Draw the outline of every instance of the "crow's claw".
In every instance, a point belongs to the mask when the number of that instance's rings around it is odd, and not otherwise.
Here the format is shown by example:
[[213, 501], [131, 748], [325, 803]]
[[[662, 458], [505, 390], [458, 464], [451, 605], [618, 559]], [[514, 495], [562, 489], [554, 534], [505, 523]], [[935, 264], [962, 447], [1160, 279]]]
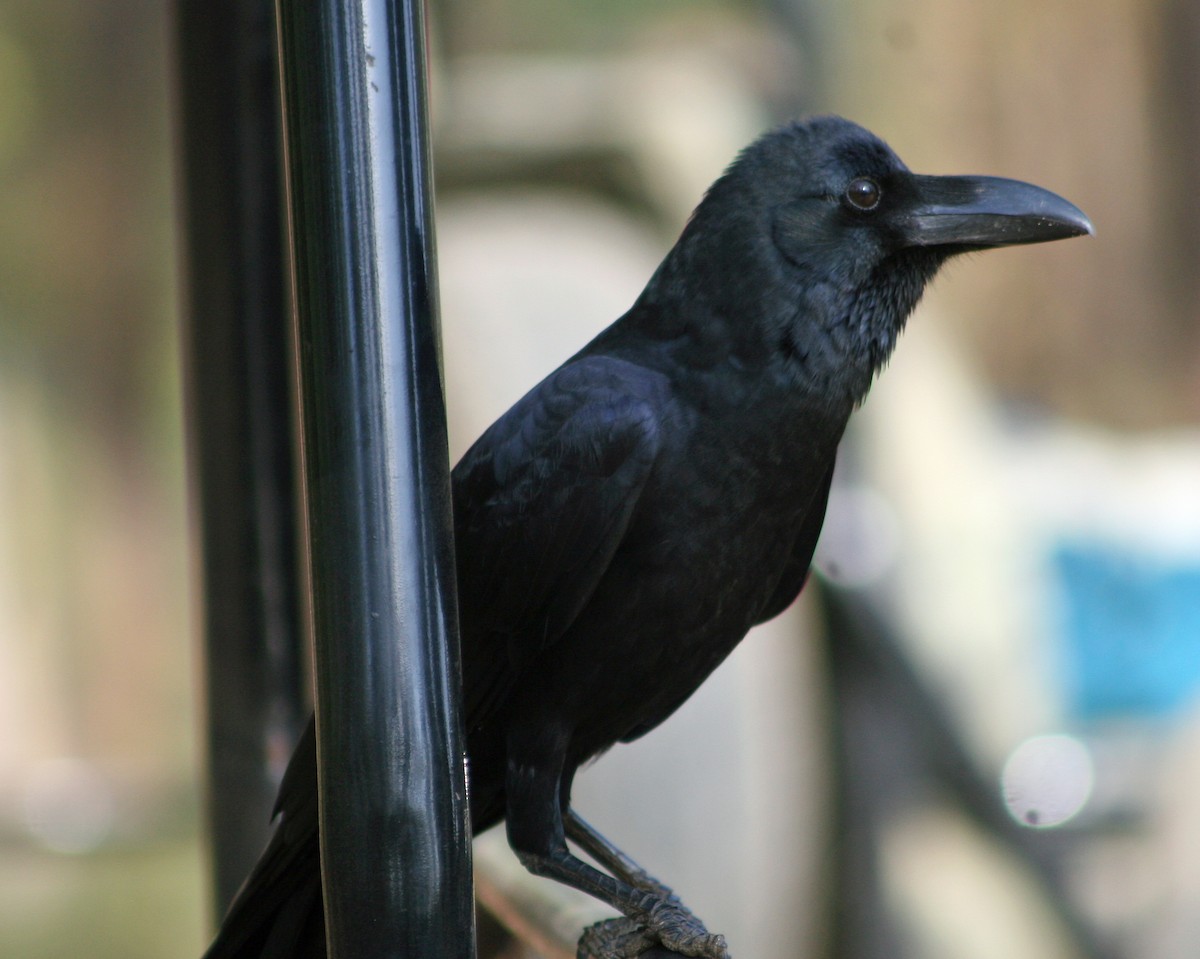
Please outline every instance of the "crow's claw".
[[600, 921], [585, 929], [578, 943], [577, 959], [635, 959], [656, 944], [636, 922], [625, 917]]
[[730, 959], [724, 935], [710, 934], [700, 919], [674, 900], [661, 901], [651, 909], [647, 926], [648, 933], [668, 948], [688, 956], [710, 959]]
[[634, 959], [659, 944], [682, 955], [704, 959], [730, 959], [724, 936], [710, 934], [700, 920], [678, 904], [678, 900], [663, 900], [652, 907], [642, 923], [623, 916], [588, 926], [579, 942], [577, 959]]

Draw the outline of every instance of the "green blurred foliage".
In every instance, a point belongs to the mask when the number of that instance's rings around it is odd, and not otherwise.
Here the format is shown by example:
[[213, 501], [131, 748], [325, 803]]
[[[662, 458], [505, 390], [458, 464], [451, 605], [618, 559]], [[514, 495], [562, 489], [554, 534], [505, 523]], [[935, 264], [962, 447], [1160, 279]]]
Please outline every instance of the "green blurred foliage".
[[165, 843], [138, 850], [115, 850], [76, 858], [30, 853], [9, 854], [0, 859], [0, 950], [11, 959], [61, 959], [67, 955], [118, 959], [157, 959], [198, 953], [205, 935], [201, 911], [195, 907], [203, 895], [198, 845], [194, 842]]

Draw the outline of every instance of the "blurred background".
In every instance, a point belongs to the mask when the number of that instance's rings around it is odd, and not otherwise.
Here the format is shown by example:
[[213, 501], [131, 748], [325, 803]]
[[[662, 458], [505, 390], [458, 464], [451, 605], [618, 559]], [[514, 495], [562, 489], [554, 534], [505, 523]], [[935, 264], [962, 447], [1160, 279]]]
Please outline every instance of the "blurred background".
[[[987, 5], [938, 0], [657, 0], [435, 0], [430, 6], [443, 330], [454, 455], [529, 386], [629, 306], [707, 185], [745, 143], [773, 123], [807, 112], [841, 112], [879, 133], [920, 173], [988, 173], [1030, 180], [1068, 196], [1096, 223], [1098, 237], [954, 262], [935, 283], [849, 435], [818, 561], [827, 581], [874, 612], [855, 626], [811, 597], [747, 642], [668, 725], [582, 774], [576, 792], [580, 811], [675, 887], [740, 956], [1066, 957], [1191, 955], [1200, 927], [1200, 449], [1199, 194], [1190, 182], [1200, 146], [1200, 2], [1159, 0], [1023, 0]], [[0, 954], [24, 959], [79, 954], [127, 959], [199, 955], [212, 925], [202, 803], [194, 542], [188, 536], [178, 343], [179, 285], [170, 5], [148, 0], [0, 2]], [[503, 854], [485, 837], [480, 860]]]

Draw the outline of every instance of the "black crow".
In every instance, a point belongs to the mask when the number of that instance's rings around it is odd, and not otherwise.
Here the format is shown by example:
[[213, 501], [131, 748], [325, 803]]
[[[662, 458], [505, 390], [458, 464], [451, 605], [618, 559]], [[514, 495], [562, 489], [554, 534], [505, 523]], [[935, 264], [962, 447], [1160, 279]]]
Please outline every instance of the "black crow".
[[[482, 435], [452, 472], [471, 815], [476, 832], [505, 819], [511, 845], [528, 870], [584, 890], [624, 914], [586, 932], [582, 951], [628, 957], [659, 943], [686, 955], [724, 958], [726, 943], [574, 813], [568, 801], [577, 768], [612, 745], [642, 737], [678, 708], [751, 628], [787, 608], [803, 586], [822, 524], [837, 445], [849, 417], [892, 350], [909, 314], [943, 261], [961, 252], [1091, 234], [1091, 224], [1077, 207], [1041, 188], [1003, 178], [913, 175], [881, 140], [846, 119], [824, 117], [782, 126], [748, 147], [710, 189], [632, 309], [536, 386]], [[289, 959], [324, 956], [313, 733], [310, 723], [280, 788], [275, 835], [229, 912], [207, 959]], [[568, 851], [569, 838], [607, 871], [590, 866]]]

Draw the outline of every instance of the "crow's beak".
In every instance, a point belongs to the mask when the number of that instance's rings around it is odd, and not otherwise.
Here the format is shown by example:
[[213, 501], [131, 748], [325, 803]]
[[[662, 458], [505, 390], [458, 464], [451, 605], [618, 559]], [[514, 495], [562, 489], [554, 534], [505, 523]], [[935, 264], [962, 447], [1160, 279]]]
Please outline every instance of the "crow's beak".
[[946, 245], [969, 248], [982, 248], [1042, 242], [1095, 233], [1091, 222], [1077, 207], [1056, 194], [1028, 183], [1001, 178], [976, 176], [918, 176], [913, 177], [916, 193], [908, 212], [901, 218], [901, 228], [906, 242], [913, 246], [935, 246]]

